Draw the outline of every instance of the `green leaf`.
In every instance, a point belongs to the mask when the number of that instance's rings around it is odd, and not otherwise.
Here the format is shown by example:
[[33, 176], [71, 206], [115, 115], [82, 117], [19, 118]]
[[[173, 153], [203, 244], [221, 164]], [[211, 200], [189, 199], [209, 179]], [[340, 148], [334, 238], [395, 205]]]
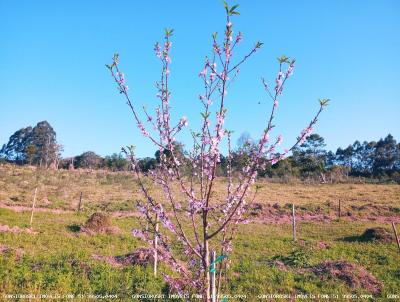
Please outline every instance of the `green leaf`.
[[257, 184], [256, 186], [256, 190], [258, 190], [264, 187], [263, 185]]
[[205, 113], [201, 112], [201, 116], [205, 119], [207, 119], [209, 117], [210, 113]]
[[172, 36], [172, 35], [174, 31], [174, 29], [170, 29], [166, 28], [165, 31], [165, 35], [167, 38]]
[[255, 49], [256, 47], [257, 49], [262, 47], [262, 45], [265, 44], [259, 41], [256, 43]]
[[223, 4], [227, 14], [229, 14], [229, 7], [226, 1], [223, 1]]
[[280, 64], [285, 63], [289, 63], [289, 57], [288, 57], [284, 55], [281, 55], [283, 56], [277, 58], [277, 60], [278, 60]]
[[235, 5], [234, 5], [230, 8], [229, 13], [231, 15], [239, 15], [240, 13], [234, 10], [240, 6], [237, 4]]
[[319, 104], [320, 102], [321, 107], [324, 107], [328, 106], [328, 105], [330, 101], [330, 99], [319, 99]]

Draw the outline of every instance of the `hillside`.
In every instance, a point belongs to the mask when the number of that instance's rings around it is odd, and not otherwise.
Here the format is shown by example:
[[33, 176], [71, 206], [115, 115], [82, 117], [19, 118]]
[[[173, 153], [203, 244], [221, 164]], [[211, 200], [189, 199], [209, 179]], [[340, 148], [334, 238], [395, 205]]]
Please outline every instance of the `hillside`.
[[[115, 293], [122, 301], [140, 293], [167, 293], [167, 287], [161, 277], [154, 278], [146, 257], [131, 253], [145, 247], [144, 243], [131, 235], [132, 228], [141, 226], [133, 201], [141, 198], [133, 176], [127, 173], [115, 173], [96, 171], [36, 171], [31, 168], [2, 165], [0, 172], [0, 293], [15, 293], [49, 294], [82, 296], [80, 301], [92, 301], [90, 294], [105, 295]], [[400, 190], [398, 185], [364, 184], [309, 185], [299, 184], [283, 184], [260, 182], [262, 187], [250, 211], [252, 220], [249, 224], [240, 226], [234, 251], [229, 257], [231, 263], [228, 286], [223, 292], [235, 296], [246, 295], [241, 299], [232, 297], [229, 301], [259, 301], [262, 294], [283, 294], [315, 293], [339, 296], [354, 295], [361, 297], [383, 297], [400, 291], [399, 277], [400, 269], [399, 253], [392, 236], [391, 221], [400, 222]], [[86, 232], [85, 228], [88, 217], [97, 210], [111, 215], [109, 232]], [[379, 238], [373, 241], [362, 235], [367, 228], [383, 227], [388, 237], [381, 242]], [[297, 220], [297, 242], [292, 242], [291, 203], [296, 205]], [[34, 191], [38, 187], [37, 203], [31, 230], [29, 223], [31, 215], [30, 209]], [[83, 208], [80, 214], [76, 212], [81, 191], [83, 196]], [[338, 200], [342, 200], [341, 219], [338, 219]], [[221, 187], [225, 179], [218, 179]], [[161, 270], [169, 270], [161, 264]], [[143, 260], [140, 264], [137, 257]]]

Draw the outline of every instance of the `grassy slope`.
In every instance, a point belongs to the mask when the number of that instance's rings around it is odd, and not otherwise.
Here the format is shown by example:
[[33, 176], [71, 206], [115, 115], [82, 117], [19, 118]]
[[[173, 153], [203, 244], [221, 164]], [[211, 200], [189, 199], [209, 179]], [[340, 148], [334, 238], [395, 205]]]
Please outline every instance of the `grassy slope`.
[[[39, 199], [43, 206], [54, 208], [74, 208], [81, 189], [86, 195], [87, 211], [80, 215], [73, 213], [57, 213], [35, 212], [34, 227], [38, 234], [18, 233], [0, 233], [0, 244], [11, 249], [0, 256], [0, 293], [54, 293], [61, 294], [76, 293], [115, 293], [127, 298], [133, 293], [156, 293], [165, 291], [165, 285], [151, 276], [150, 268], [133, 267], [115, 268], [90, 258], [92, 254], [109, 255], [121, 255], [141, 246], [141, 242], [130, 236], [130, 230], [140, 224], [136, 218], [114, 218], [114, 224], [121, 228], [122, 233], [118, 235], [99, 235], [91, 236], [73, 232], [73, 226], [84, 222], [92, 210], [100, 208], [117, 209], [130, 209], [132, 200], [139, 198], [133, 181], [128, 177], [118, 174], [52, 172], [42, 176]], [[303, 222], [298, 225], [299, 243], [292, 244], [290, 225], [275, 225], [254, 223], [240, 227], [234, 252], [230, 257], [232, 264], [229, 286], [226, 292], [232, 294], [248, 294], [246, 301], [255, 301], [257, 294], [272, 293], [294, 293], [298, 292], [347, 294], [352, 293], [367, 293], [361, 289], [348, 288], [343, 282], [336, 280], [323, 282], [313, 274], [300, 272], [295, 268], [290, 267], [285, 271], [270, 267], [267, 262], [275, 256], [287, 256], [293, 251], [299, 251], [298, 261], [300, 266], [312, 265], [327, 259], [344, 259], [364, 266], [384, 284], [382, 295], [400, 293], [400, 257], [394, 244], [361, 243], [345, 239], [362, 233], [367, 227], [378, 226], [372, 222], [346, 221], [327, 223]], [[282, 203], [293, 202], [304, 204], [334, 202], [340, 197], [351, 205], [370, 203], [400, 207], [399, 186], [389, 185], [349, 185], [315, 186], [268, 184], [263, 189], [257, 200]], [[0, 201], [10, 204], [29, 204], [35, 175], [33, 171], [26, 169], [0, 167]], [[0, 225], [28, 227], [30, 213], [0, 209]], [[330, 245], [330, 249], [319, 249], [318, 244], [321, 240]], [[42, 202], [46, 196], [49, 202]]]
[[[101, 209], [112, 210], [123, 210], [134, 209], [134, 201], [142, 198], [133, 176], [128, 173], [110, 173], [94, 171], [46, 171], [37, 173], [34, 169], [0, 165], [0, 202], [11, 204], [25, 205], [30, 206], [32, 201], [33, 193], [37, 182], [39, 183], [38, 198], [38, 206], [61, 209], [76, 209], [81, 191], [88, 210]], [[400, 190], [398, 185], [366, 184], [343, 184], [321, 185], [286, 184], [272, 183], [262, 180], [258, 183], [262, 185], [255, 201], [262, 203], [278, 203], [282, 204], [291, 203], [298, 205], [322, 205], [330, 202], [337, 205], [338, 199], [342, 200], [344, 207], [357, 206], [372, 203], [377, 206], [385, 206], [390, 205], [400, 208]], [[219, 178], [217, 188], [222, 192], [225, 180]], [[155, 196], [163, 195], [155, 189]]]

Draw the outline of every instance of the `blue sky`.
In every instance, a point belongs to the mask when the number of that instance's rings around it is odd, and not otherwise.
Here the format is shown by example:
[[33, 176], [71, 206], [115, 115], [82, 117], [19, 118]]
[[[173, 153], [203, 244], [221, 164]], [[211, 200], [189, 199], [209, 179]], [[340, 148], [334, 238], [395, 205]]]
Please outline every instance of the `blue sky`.
[[[199, 120], [200, 105], [197, 97], [203, 89], [198, 75], [205, 55], [210, 53], [212, 31], [223, 32], [225, 20], [222, 2], [218, 0], [196, 1], [22, 1], [0, 0], [0, 144], [6, 143], [13, 131], [46, 119], [54, 126], [66, 157], [92, 149], [102, 155], [118, 152], [121, 146], [135, 144], [139, 156], [153, 155], [155, 148], [144, 140], [136, 128], [129, 111], [104, 65], [110, 62], [113, 53], [118, 52], [134, 102], [153, 108], [156, 103], [154, 83], [158, 78], [160, 66], [152, 51], [154, 42], [161, 40], [164, 27], [174, 28], [171, 74], [173, 117], [177, 120], [185, 114], [188, 118], [190, 128], [195, 128]], [[289, 1], [243, 1], [237, 1], [241, 15], [233, 20], [234, 30], [243, 32], [244, 39], [240, 49], [234, 55], [239, 58], [259, 40], [265, 43], [263, 48], [242, 67], [240, 76], [229, 91], [227, 127], [235, 131], [236, 138], [245, 130], [255, 138], [261, 133], [269, 105], [260, 82], [262, 76], [273, 84], [277, 66], [276, 57], [282, 54], [297, 58], [296, 72], [286, 86], [280, 102], [275, 134], [283, 134], [285, 144], [289, 146], [317, 110], [317, 98], [329, 98], [333, 101], [321, 117], [315, 130], [326, 139], [328, 149], [347, 145], [355, 140], [375, 140], [390, 133], [400, 140], [400, 87], [398, 74], [400, 67], [400, 2], [395, 0]], [[188, 145], [190, 136], [186, 133], [180, 139]]]

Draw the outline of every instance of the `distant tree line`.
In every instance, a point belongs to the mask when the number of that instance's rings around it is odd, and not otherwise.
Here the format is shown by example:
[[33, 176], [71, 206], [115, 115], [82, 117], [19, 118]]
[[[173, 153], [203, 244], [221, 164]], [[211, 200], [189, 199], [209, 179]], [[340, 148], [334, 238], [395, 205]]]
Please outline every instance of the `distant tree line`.
[[61, 158], [62, 146], [57, 143], [56, 137], [56, 133], [49, 123], [45, 121], [40, 122], [34, 127], [29, 126], [25, 128], [22, 128], [15, 132], [9, 139], [8, 143], [3, 145], [0, 151], [0, 158], [9, 161], [19, 164], [24, 164], [35, 165], [46, 168], [53, 167], [57, 167]]
[[[325, 149], [326, 145], [324, 138], [317, 134], [311, 134], [303, 144], [295, 148], [290, 156], [273, 165], [267, 163], [265, 170], [258, 171], [259, 175], [265, 177], [280, 178], [284, 180], [295, 178], [325, 182], [345, 181], [350, 177], [356, 177], [371, 178], [383, 180], [393, 180], [400, 183], [400, 145], [390, 134], [376, 142], [362, 142], [357, 141], [345, 148], [339, 148], [334, 152]], [[113, 171], [128, 171], [132, 168], [130, 162], [120, 153], [116, 153], [103, 157], [92, 151], [88, 151], [74, 157], [66, 158], [61, 158], [62, 146], [57, 143], [55, 131], [47, 121], [41, 121], [34, 127], [26, 127], [15, 132], [3, 146], [0, 150], [0, 160], [11, 162], [21, 165], [35, 165], [46, 168], [79, 169], [107, 169]], [[250, 159], [251, 153], [256, 144], [246, 132], [240, 136], [230, 159], [222, 155], [218, 164], [217, 176], [226, 176], [229, 162], [234, 173], [244, 168]], [[153, 157], [146, 157], [138, 160], [138, 164], [143, 172], [156, 169], [160, 161], [160, 151], [156, 151]], [[176, 142], [174, 146], [175, 152], [182, 164], [183, 173], [191, 173], [186, 166], [187, 157], [183, 144]], [[164, 155], [168, 158], [171, 154], [169, 150], [164, 150]]]
[[317, 134], [311, 134], [302, 145], [294, 149], [291, 156], [272, 166], [270, 170], [264, 171], [268, 176], [275, 176], [284, 177], [289, 175], [306, 179], [319, 179], [323, 182], [351, 177], [375, 178], [383, 180], [394, 180], [400, 183], [400, 145], [390, 134], [376, 142], [374, 141], [369, 142], [365, 141], [362, 143], [357, 141], [345, 148], [339, 148], [334, 152], [325, 150], [325, 143], [324, 138]]

